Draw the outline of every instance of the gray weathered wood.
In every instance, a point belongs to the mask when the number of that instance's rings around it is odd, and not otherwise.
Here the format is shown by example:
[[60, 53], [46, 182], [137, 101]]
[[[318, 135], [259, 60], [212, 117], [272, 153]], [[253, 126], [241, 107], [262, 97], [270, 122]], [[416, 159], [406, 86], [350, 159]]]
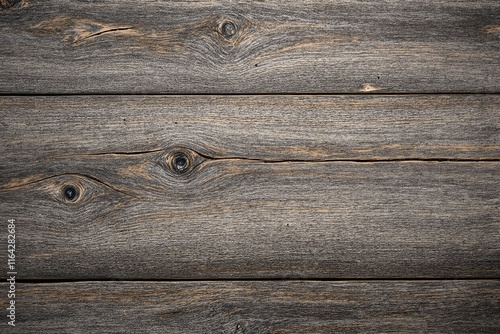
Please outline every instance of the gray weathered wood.
[[[10, 157], [2, 161], [2, 165], [13, 164], [20, 155], [20, 167], [27, 163], [24, 159], [35, 155], [56, 156], [121, 152], [148, 152], [176, 146], [190, 147], [206, 156], [217, 158], [237, 158], [270, 160], [374, 160], [397, 159], [452, 159], [473, 160], [500, 159], [500, 95], [420, 95], [414, 96], [400, 95], [396, 96], [128, 96], [0, 97], [0, 140], [7, 145], [0, 146], [0, 155]], [[0, 177], [11, 177], [4, 172]]]
[[500, 92], [500, 2], [496, 0], [463, 1], [439, 0], [397, 1], [383, 0], [351, 1], [237, 1], [150, 1], [114, 0], [105, 2], [60, 0], [42, 1], [6, 1], [15, 5], [0, 7], [0, 93], [284, 93], [385, 92]]
[[[322, 333], [349, 332], [500, 333], [500, 269], [500, 95], [390, 95], [377, 93], [500, 93], [500, 2], [494, 0], [464, 1], [425, 0], [309, 1], [146, 1], [0, 0], [0, 96], [0, 122], [0, 220], [16, 219], [16, 329], [1, 321], [0, 332], [25, 333]], [[119, 96], [46, 96], [70, 94], [194, 94], [249, 94], [245, 95]], [[374, 93], [378, 95], [314, 95], [308, 93]], [[7, 226], [2, 225], [0, 240], [6, 241]], [[6, 269], [7, 246], [0, 257]], [[281, 96], [253, 95], [262, 93], [289, 93]], [[64, 197], [69, 186], [76, 199]], [[5, 311], [8, 300], [5, 294], [0, 306]]]
[[[498, 277], [500, 273], [500, 227], [499, 223], [500, 163], [498, 159], [498, 96], [406, 97], [240, 97], [2, 97], [2, 156], [0, 185], [1, 217], [18, 219], [20, 278], [261, 278], [284, 277], [309, 278], [401, 278], [434, 277], [447, 278]], [[178, 151], [184, 152], [190, 164], [185, 173], [176, 174], [170, 162]], [[74, 203], [66, 201], [61, 190], [70, 183], [82, 194]], [[340, 158], [373, 159], [411, 158], [411, 161], [335, 161], [338, 146]], [[492, 161], [419, 161], [438, 158], [486, 158]]]
[[[431, 162], [379, 163], [289, 163], [270, 163], [228, 159], [205, 161], [187, 175], [177, 176], [164, 165], [165, 154], [160, 153], [135, 156], [119, 155], [92, 157], [77, 156], [70, 159], [38, 163], [37, 173], [20, 182], [9, 180], [1, 188], [2, 216], [18, 220], [19, 261], [23, 268], [20, 275], [24, 278], [183, 278], [360, 277], [498, 277], [500, 273], [500, 240], [499, 223], [500, 163], [453, 163]], [[68, 183], [81, 189], [81, 197], [75, 203], [66, 203], [61, 192]]]
[[[239, 334], [296, 333], [455, 333], [498, 333], [500, 329], [500, 284], [496, 281], [337, 282], [302, 281], [232, 282], [95, 282], [36, 284], [19, 283], [16, 328], [5, 329], [7, 323], [1, 322], [0, 328], [4, 328], [6, 333], [140, 333], [146, 331], [150, 333], [194, 334], [217, 333]], [[5, 298], [1, 298], [0, 305], [5, 310]], [[3, 292], [6, 283], [0, 283]]]

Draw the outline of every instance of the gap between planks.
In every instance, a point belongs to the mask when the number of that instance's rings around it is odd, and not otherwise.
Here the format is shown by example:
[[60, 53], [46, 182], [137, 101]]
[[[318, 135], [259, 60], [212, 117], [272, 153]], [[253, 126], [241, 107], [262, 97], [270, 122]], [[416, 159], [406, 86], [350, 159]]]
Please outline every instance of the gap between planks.
[[453, 278], [438, 277], [424, 278], [377, 278], [373, 277], [359, 278], [316, 278], [311, 278], [213, 278], [209, 279], [199, 278], [188, 278], [184, 279], [180, 278], [170, 279], [140, 278], [122, 278], [118, 279], [108, 278], [65, 279], [16, 279], [16, 283], [33, 284], [68, 283], [89, 282], [164, 282], [168, 283], [173, 282], [203, 282], [207, 283], [214, 282], [300, 282], [356, 282], [363, 283], [374, 282], [378, 283], [391, 282], [423, 282], [446, 281], [454, 282], [459, 281], [500, 281], [500, 277], [490, 278], [492, 277], [475, 277]]
[[180, 92], [168, 93], [149, 93], [133, 92], [115, 93], [111, 92], [87, 93], [83, 92], [69, 93], [0, 93], [0, 97], [58, 97], [99, 96], [121, 96], [132, 97], [136, 96], [163, 97], [183, 97], [196, 96], [219, 97], [229, 96], [233, 97], [244, 96], [273, 96], [277, 97], [282, 96], [294, 96], [298, 97], [303, 96], [376, 96], [380, 97], [389, 96], [419, 96], [423, 95], [444, 96], [461, 96], [472, 95], [483, 96], [500, 95], [500, 91], [496, 92], [444, 92], [437, 91], [433, 92], [366, 92], [361, 93], [337, 92], [328, 92], [292, 93], [283, 92], [277, 93], [244, 93], [240, 92], [236, 93], [198, 93], [194, 92], [184, 93]]

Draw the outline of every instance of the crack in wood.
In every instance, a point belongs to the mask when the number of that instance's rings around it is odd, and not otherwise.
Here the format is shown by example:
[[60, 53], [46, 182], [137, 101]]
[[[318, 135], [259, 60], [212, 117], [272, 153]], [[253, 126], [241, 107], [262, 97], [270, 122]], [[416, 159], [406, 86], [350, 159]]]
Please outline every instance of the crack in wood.
[[359, 163], [374, 163], [397, 162], [467, 162], [500, 162], [500, 159], [490, 158], [476, 158], [472, 159], [460, 158], [420, 158], [416, 157], [402, 158], [378, 159], [374, 158], [368, 159], [273, 159], [253, 158], [237, 156], [219, 157], [214, 156], [198, 152], [195, 153], [208, 160], [223, 160], [248, 161], [266, 163], [333, 163], [337, 162], [342, 163], [348, 162]]
[[[301, 163], [311, 163], [334, 162], [357, 162], [361, 163], [384, 162], [500, 162], [500, 158], [469, 158], [441, 158], [437, 157], [433, 158], [421, 158], [417, 157], [380, 159], [375, 158], [365, 159], [283, 159], [273, 159], [255, 158], [239, 156], [218, 156], [202, 153], [194, 149], [186, 148], [194, 153], [207, 160], [222, 160], [231, 161], [229, 160], [246, 161], [269, 163], [292, 163], [296, 162]], [[133, 151], [129, 152], [125, 151], [118, 151], [91, 153], [69, 155], [65, 155], [65, 157], [78, 156], [96, 156], [119, 155], [142, 155], [164, 151], [168, 151], [162, 148], [157, 148], [155, 149], [140, 151]]]
[[85, 40], [90, 39], [88, 38], [93, 38], [97, 36], [114, 32], [120, 31], [124, 31], [134, 29], [134, 27], [124, 27], [122, 28], [118, 28], [104, 29], [95, 33], [84, 36], [83, 37], [79, 39], [75, 39], [75, 41], [71, 44], [78, 44]]
[[[86, 155], [93, 156], [114, 155], [141, 155], [153, 153], [161, 151], [165, 151], [164, 150], [163, 148], [158, 148], [154, 149], [138, 151], [118, 151], [91, 153], [83, 154]], [[72, 156], [76, 156], [74, 155], [69, 155]]]

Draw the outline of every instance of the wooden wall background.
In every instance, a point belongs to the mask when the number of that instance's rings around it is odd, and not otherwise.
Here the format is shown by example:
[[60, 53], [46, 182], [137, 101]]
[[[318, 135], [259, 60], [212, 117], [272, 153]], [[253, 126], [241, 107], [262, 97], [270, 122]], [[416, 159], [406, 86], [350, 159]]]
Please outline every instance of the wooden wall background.
[[[152, 1], [0, 0], [0, 210], [2, 247], [0, 265], [7, 272], [7, 219], [16, 219], [17, 298], [16, 327], [8, 326], [4, 314], [1, 333], [325, 333], [348, 332], [500, 333], [500, 2], [436, 0], [296, 1]], [[0, 301], [1, 309], [6, 310], [8, 285], [4, 280]]]

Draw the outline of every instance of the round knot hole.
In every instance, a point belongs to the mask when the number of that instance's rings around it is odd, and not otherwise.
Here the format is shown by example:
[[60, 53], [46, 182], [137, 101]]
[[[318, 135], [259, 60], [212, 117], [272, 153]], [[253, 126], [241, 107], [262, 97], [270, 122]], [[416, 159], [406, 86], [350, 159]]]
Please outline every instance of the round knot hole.
[[179, 174], [185, 173], [189, 169], [191, 164], [189, 156], [185, 153], [181, 151], [182, 152], [175, 152], [171, 160], [171, 167], [174, 171], [175, 172]]
[[236, 26], [233, 22], [229, 21], [223, 22], [220, 29], [223, 36], [228, 39], [236, 35], [237, 31], [237, 27]]
[[66, 200], [70, 202], [72, 202], [76, 201], [79, 196], [79, 192], [78, 188], [72, 185], [66, 185], [63, 189], [63, 195]]

